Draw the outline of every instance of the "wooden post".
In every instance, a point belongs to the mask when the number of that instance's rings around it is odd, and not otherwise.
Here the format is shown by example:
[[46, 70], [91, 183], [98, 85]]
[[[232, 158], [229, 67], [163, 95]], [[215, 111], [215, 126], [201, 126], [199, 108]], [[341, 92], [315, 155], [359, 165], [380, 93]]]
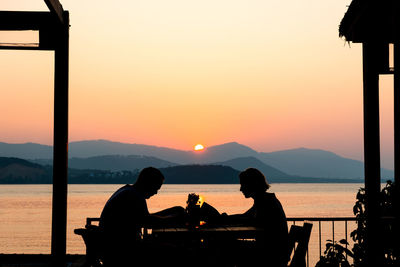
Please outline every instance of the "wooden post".
[[396, 184], [399, 185], [400, 181], [400, 43], [395, 43], [394, 46], [394, 179]]
[[52, 237], [51, 250], [53, 261], [53, 266], [65, 266], [66, 250], [67, 209], [67, 189], [68, 183], [67, 179], [68, 161], [68, 94], [69, 60], [69, 15], [68, 11], [64, 11], [64, 24], [60, 24], [60, 28], [56, 34], [59, 34], [55, 51], [54, 110], [54, 129], [53, 174], [53, 192], [52, 215]]
[[379, 217], [380, 217], [378, 201], [379, 201], [380, 183], [380, 157], [379, 102], [379, 77], [378, 66], [377, 45], [373, 43], [363, 43], [363, 75], [364, 115], [364, 152], [366, 203], [367, 216], [366, 221], [367, 228], [366, 245], [366, 251], [368, 266], [380, 266], [380, 260], [379, 225]]
[[[393, 200], [393, 207], [396, 225], [400, 225], [400, 42], [394, 43], [394, 170], [395, 192], [395, 196]], [[397, 239], [400, 238], [400, 229], [396, 228], [394, 233]]]

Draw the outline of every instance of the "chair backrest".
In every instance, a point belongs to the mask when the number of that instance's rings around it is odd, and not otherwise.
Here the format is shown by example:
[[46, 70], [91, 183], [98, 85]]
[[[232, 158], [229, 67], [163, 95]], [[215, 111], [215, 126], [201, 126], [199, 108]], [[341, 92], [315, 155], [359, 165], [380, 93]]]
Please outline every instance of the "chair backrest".
[[[307, 250], [313, 224], [308, 223], [304, 223], [303, 226], [292, 225], [289, 232], [289, 256], [292, 255], [293, 249], [294, 251], [293, 256], [288, 266], [291, 267], [306, 267], [306, 256]], [[297, 242], [297, 247], [296, 245]]]
[[81, 228], [73, 230], [75, 234], [82, 236], [83, 239], [86, 246], [86, 261], [85, 266], [95, 267], [102, 266], [101, 261], [102, 261], [103, 251], [102, 245], [104, 241], [103, 240], [103, 232], [99, 226], [93, 225], [86, 225], [86, 228]]

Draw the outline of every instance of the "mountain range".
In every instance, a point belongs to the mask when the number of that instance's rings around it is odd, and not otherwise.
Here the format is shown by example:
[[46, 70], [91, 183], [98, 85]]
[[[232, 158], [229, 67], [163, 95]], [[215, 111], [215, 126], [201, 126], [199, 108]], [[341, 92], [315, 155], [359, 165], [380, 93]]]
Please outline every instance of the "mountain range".
[[[157, 158], [149, 156], [127, 155], [128, 156], [120, 155], [105, 155], [103, 156], [97, 156], [85, 158], [79, 158], [75, 157], [69, 158], [68, 163], [70, 168], [79, 169], [91, 169], [102, 170], [117, 171], [126, 170], [130, 171], [139, 170], [149, 166], [153, 166], [159, 168], [174, 166], [179, 165], [179, 164], [174, 163]], [[53, 165], [52, 159], [36, 159], [30, 161], [43, 165]]]
[[[263, 171], [267, 177], [280, 178], [300, 177], [315, 178], [363, 179], [363, 162], [342, 157], [331, 152], [322, 150], [302, 148], [272, 152], [258, 152], [244, 145], [234, 142], [209, 147], [202, 151], [187, 151], [161, 147], [138, 144], [131, 144], [101, 140], [72, 142], [69, 145], [69, 167], [79, 169], [122, 170], [129, 170], [140, 169], [146, 166], [152, 166], [160, 168], [172, 167], [180, 165], [219, 165], [228, 166], [239, 171], [249, 167], [256, 167]], [[15, 157], [30, 160], [42, 164], [52, 164], [52, 146], [31, 143], [21, 144], [0, 143], [0, 157]], [[392, 179], [394, 171], [382, 168], [382, 178], [387, 179]]]
[[[240, 171], [229, 166], [217, 165], [181, 165], [162, 168], [159, 170], [165, 175], [165, 184], [235, 184], [239, 183], [238, 176]], [[17, 158], [0, 157], [0, 184], [51, 184], [53, 179], [52, 166], [48, 165], [44, 166], [21, 159]], [[129, 171], [118, 171], [83, 169], [68, 168], [68, 184], [119, 184], [134, 183], [139, 173], [139, 170]], [[355, 183], [362, 181], [358, 179], [341, 179], [319, 178], [310, 178], [289, 176], [281, 177], [268, 176], [268, 182], [273, 183], [333, 183], [337, 182], [344, 183]]]

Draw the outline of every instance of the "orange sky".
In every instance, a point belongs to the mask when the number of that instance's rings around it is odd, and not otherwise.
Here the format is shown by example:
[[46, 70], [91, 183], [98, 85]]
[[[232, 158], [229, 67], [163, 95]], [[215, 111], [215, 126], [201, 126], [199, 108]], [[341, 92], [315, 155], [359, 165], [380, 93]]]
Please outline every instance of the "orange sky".
[[[70, 141], [98, 139], [147, 144], [189, 150], [198, 142], [208, 146], [235, 141], [264, 152], [301, 147], [326, 149], [347, 157], [362, 160], [362, 68], [360, 44], [347, 44], [338, 37], [338, 26], [351, 0], [217, 0], [157, 0], [95, 1], [61, 0], [65, 9], [70, 11], [71, 26], [70, 37]], [[0, 109], [0, 141], [16, 143], [27, 142], [52, 144], [53, 52], [0, 51], [0, 82], [1, 86]], [[382, 77], [382, 140], [383, 166], [393, 168], [392, 77]], [[42, 0], [2, 0], [0, 10], [47, 10]], [[33, 38], [2, 32], [0, 42], [8, 42], [21, 38]]]

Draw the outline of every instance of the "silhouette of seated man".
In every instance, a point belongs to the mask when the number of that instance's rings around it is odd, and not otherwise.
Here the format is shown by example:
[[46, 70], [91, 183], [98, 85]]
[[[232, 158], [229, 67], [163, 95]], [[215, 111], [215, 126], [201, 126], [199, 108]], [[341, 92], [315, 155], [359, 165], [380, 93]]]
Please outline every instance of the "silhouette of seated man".
[[104, 254], [105, 266], [129, 266], [135, 264], [139, 266], [137, 261], [148, 262], [146, 266], [150, 265], [151, 260], [154, 260], [154, 256], [148, 255], [149, 249], [145, 248], [145, 244], [141, 240], [141, 229], [145, 226], [150, 228], [159, 225], [166, 225], [170, 224], [183, 223], [184, 214], [185, 212], [183, 207], [173, 207], [156, 213], [150, 214], [148, 210], [146, 200], [156, 194], [161, 187], [164, 181], [164, 177], [158, 169], [151, 167], [142, 169], [136, 181], [132, 186], [128, 184], [118, 189], [110, 198], [106, 203], [100, 217], [100, 221], [99, 225], [103, 231], [105, 239]]
[[256, 241], [253, 245], [248, 242], [244, 242], [243, 246], [239, 246], [238, 256], [239, 260], [239, 266], [267, 266], [276, 267], [287, 266], [289, 258], [288, 253], [289, 249], [288, 240], [288, 229], [286, 216], [284, 211], [280, 202], [273, 193], [266, 192], [270, 187], [266, 180], [265, 176], [257, 169], [253, 168], [249, 168], [239, 174], [240, 182], [240, 190], [246, 198], [253, 198], [254, 204], [249, 210], [242, 214], [231, 215], [226, 218], [227, 223], [251, 225], [265, 229], [264, 233], [256, 237]]

